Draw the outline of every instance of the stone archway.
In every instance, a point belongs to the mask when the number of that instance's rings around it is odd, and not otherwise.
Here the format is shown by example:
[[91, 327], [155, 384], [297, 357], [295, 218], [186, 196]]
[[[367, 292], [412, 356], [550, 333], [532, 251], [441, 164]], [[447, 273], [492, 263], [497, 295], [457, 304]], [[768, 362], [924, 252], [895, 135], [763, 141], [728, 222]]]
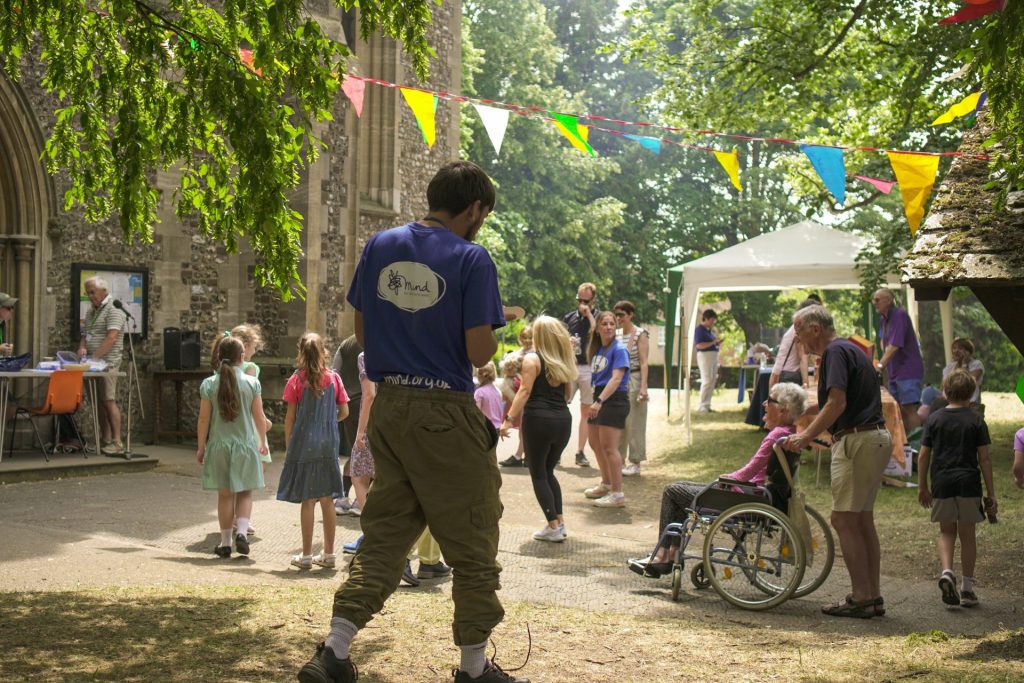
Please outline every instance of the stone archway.
[[44, 146], [44, 139], [35, 114], [21, 87], [0, 73], [0, 290], [19, 298], [12, 326], [16, 353], [32, 352], [36, 358], [46, 347], [44, 317], [41, 307], [46, 263], [51, 255], [47, 229], [49, 219], [56, 214], [53, 184], [40, 159]]

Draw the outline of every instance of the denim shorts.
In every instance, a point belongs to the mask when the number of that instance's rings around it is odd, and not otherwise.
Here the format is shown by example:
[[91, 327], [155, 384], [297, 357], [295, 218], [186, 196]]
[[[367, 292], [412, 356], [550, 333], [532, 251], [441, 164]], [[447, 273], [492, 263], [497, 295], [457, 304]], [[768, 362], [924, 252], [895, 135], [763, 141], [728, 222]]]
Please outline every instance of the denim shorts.
[[904, 380], [890, 380], [888, 387], [890, 393], [900, 405], [917, 404], [921, 402], [922, 388], [922, 379], [906, 379]]

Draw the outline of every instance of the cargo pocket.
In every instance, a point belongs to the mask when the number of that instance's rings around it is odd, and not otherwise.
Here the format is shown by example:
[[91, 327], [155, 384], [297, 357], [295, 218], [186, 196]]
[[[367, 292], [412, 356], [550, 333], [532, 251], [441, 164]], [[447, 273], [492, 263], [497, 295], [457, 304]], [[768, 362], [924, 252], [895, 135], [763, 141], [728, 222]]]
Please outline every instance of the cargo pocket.
[[504, 506], [499, 500], [498, 502], [487, 502], [479, 503], [470, 507], [470, 519], [473, 525], [482, 530], [486, 530], [496, 528], [501, 517], [502, 517]]

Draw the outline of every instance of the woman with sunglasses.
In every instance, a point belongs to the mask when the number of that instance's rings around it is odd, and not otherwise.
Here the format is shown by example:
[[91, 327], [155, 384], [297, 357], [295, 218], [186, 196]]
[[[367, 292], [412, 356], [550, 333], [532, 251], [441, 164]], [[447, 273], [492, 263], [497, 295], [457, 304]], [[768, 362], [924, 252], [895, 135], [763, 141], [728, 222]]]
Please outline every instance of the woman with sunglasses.
[[[796, 431], [794, 423], [807, 409], [807, 392], [800, 386], [793, 383], [777, 383], [769, 391], [769, 397], [764, 401], [765, 413], [765, 426], [769, 432], [747, 464], [732, 473], [721, 475], [721, 478], [760, 485], [765, 484], [769, 464], [775, 456], [773, 446], [777, 440], [793, 435]], [[663, 491], [660, 521], [658, 529], [659, 538], [668, 523], [685, 521], [695, 496], [708, 484], [686, 481], [681, 481], [667, 485]], [[660, 546], [654, 556], [641, 563], [646, 577], [657, 578], [670, 572], [678, 550], [679, 537], [671, 538], [668, 545]]]
[[624, 507], [627, 501], [622, 491], [622, 459], [619, 453], [619, 444], [630, 408], [628, 394], [629, 370], [629, 357], [626, 348], [616, 337], [616, 319], [610, 310], [597, 315], [595, 329], [592, 333], [588, 349], [588, 356], [591, 366], [594, 400], [588, 411], [589, 438], [601, 472], [601, 483], [584, 491], [585, 495], [594, 500], [594, 505], [600, 507]]
[[639, 476], [641, 463], [646, 459], [646, 424], [647, 420], [649, 335], [647, 330], [634, 325], [635, 307], [630, 301], [624, 300], [616, 303], [613, 308], [618, 327], [618, 339], [626, 348], [629, 358], [629, 370], [628, 393], [630, 409], [619, 445], [619, 452], [624, 465], [628, 456], [629, 464], [622, 469], [623, 476]]

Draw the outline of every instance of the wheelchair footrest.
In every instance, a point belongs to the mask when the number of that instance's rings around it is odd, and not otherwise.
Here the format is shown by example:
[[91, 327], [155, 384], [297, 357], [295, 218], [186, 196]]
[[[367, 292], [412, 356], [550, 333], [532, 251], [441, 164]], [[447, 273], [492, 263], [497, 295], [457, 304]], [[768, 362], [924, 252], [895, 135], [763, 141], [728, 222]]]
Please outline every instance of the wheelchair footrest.
[[628, 566], [631, 571], [646, 578], [651, 578], [656, 579], [671, 573], [673, 565], [673, 562], [655, 563], [650, 563], [648, 558], [634, 558], [627, 561]]

